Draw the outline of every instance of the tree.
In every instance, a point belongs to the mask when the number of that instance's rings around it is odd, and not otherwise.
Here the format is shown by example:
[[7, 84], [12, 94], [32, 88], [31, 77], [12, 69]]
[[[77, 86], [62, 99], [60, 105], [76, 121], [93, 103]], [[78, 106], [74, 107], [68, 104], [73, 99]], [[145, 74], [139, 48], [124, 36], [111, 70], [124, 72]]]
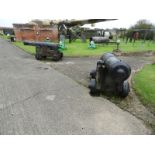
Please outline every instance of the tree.
[[138, 21], [137, 22], [133, 27], [132, 25], [131, 29], [150, 29], [154, 28], [154, 25], [149, 21], [145, 19], [143, 19]]
[[[137, 22], [137, 23], [131, 27], [130, 28], [128, 31], [128, 34], [130, 31], [132, 35], [137, 32], [139, 33], [139, 39], [143, 39], [145, 43], [145, 40], [153, 40], [154, 36], [154, 32], [155, 26], [149, 21], [145, 19], [143, 19], [138, 21]], [[132, 39], [132, 36], [131, 37]]]

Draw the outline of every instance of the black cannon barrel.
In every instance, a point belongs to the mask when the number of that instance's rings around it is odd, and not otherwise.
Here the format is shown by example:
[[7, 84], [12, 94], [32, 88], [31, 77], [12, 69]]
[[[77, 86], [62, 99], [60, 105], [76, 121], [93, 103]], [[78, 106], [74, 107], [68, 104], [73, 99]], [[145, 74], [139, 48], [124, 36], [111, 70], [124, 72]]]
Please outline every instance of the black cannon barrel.
[[99, 44], [100, 43], [108, 43], [109, 42], [109, 38], [103, 37], [99, 37], [95, 36], [93, 37], [92, 38], [92, 39], [94, 42]]
[[129, 77], [131, 73], [131, 67], [126, 63], [122, 61], [116, 57], [111, 53], [106, 53], [97, 61], [97, 65], [96, 70], [93, 70], [90, 74], [90, 82], [89, 87], [91, 96], [92, 95], [98, 95], [103, 92], [106, 92], [106, 94], [112, 95], [118, 95], [122, 97], [127, 97], [130, 91], [130, 86], [128, 81], [127, 80]]
[[59, 47], [59, 44], [57, 43], [41, 42], [29, 41], [25, 41], [23, 42], [25, 46], [26, 45], [37, 46], [43, 47], [41, 46], [52, 47], [56, 47], [54, 48]]
[[117, 58], [111, 53], [106, 53], [108, 54], [104, 54], [101, 58], [101, 59], [103, 62], [103, 63], [107, 69], [112, 78], [117, 81], [123, 81], [127, 79], [128, 79], [129, 75], [130, 77], [131, 72], [131, 68], [128, 64]]

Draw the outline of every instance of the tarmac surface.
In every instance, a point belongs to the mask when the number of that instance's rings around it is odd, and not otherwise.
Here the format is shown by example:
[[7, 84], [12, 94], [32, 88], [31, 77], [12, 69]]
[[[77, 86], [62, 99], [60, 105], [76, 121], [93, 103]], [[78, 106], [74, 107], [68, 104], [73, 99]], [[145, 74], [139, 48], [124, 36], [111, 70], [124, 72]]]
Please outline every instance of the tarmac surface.
[[26, 53], [4, 40], [0, 39], [0, 134], [21, 134], [30, 134], [34, 135], [49, 134], [55, 135], [62, 134], [68, 135], [74, 134], [83, 135], [87, 134], [91, 135], [100, 134], [151, 134], [151, 130], [140, 120], [129, 113], [122, 110], [114, 104], [106, 99], [100, 98], [94, 98], [89, 95], [89, 90], [61, 72], [55, 70], [48, 64], [35, 60], [34, 57]]
[[[135, 92], [132, 88], [133, 85], [132, 78], [137, 71], [141, 70], [144, 65], [149, 64], [154, 62], [154, 55], [151, 55], [150, 52], [145, 54], [134, 56], [136, 55], [124, 56], [119, 56], [120, 59], [123, 60], [131, 66], [132, 72], [132, 73], [128, 81], [129, 81], [130, 85], [130, 92], [128, 96], [124, 99], [117, 97], [110, 97], [105, 95], [100, 97], [100, 99], [102, 99], [106, 98], [110, 101], [114, 103], [119, 107], [124, 110], [127, 111], [141, 120], [142, 120], [153, 129], [153, 133], [151, 134], [155, 134], [155, 116], [152, 112], [152, 110], [142, 104]], [[62, 62], [47, 62], [51, 67], [60, 72], [64, 74], [74, 80], [78, 83], [86, 87], [87, 89], [90, 80], [89, 76], [91, 69], [95, 69], [97, 61], [100, 57], [89, 57], [73, 58], [65, 57]], [[95, 98], [99, 98], [99, 97], [93, 97]]]

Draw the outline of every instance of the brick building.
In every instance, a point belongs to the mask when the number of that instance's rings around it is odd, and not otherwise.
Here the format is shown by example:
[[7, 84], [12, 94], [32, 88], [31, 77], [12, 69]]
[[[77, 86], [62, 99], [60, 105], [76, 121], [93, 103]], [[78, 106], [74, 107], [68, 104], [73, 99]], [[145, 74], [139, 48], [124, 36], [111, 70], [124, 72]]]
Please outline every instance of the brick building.
[[54, 25], [47, 25], [36, 23], [30, 22], [32, 23], [24, 24], [13, 24], [13, 26], [17, 42], [18, 41], [28, 40], [33, 41], [43, 41], [48, 37], [51, 41], [56, 42], [58, 41], [58, 29], [57, 25], [53, 24]]

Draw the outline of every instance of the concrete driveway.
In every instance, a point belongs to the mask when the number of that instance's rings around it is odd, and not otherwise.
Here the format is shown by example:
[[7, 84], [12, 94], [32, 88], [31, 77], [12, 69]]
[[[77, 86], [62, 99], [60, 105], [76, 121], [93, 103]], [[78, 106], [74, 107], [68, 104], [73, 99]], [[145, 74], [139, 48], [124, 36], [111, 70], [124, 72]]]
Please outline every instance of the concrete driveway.
[[89, 90], [76, 82], [67, 76], [53, 69], [47, 64], [35, 60], [34, 57], [13, 46], [5, 40], [0, 39], [0, 134], [65, 134], [128, 134], [151, 134], [151, 130], [144, 125], [143, 122], [130, 114], [122, 110], [112, 103], [105, 99], [98, 98], [94, 98], [89, 95]]

